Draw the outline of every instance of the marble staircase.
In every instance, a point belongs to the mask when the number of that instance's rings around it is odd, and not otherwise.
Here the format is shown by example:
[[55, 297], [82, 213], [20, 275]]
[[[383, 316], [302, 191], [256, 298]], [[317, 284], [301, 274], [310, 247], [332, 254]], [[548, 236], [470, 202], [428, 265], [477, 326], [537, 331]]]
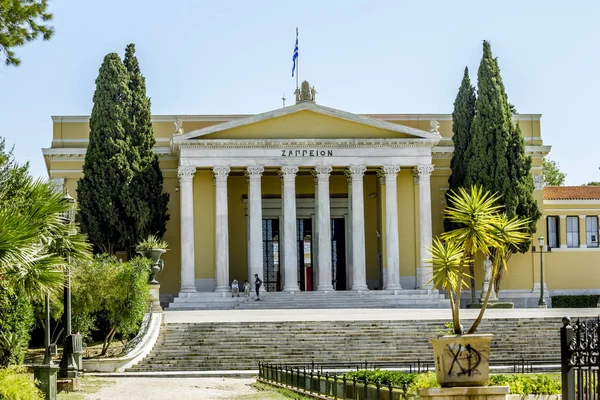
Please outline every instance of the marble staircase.
[[[174, 323], [163, 325], [158, 340], [149, 356], [129, 370], [133, 372], [180, 371], [255, 370], [259, 361], [273, 363], [388, 362], [432, 362], [432, 351], [428, 340], [445, 330], [446, 320], [403, 320], [391, 321], [374, 320], [370, 321], [314, 321]], [[516, 360], [520, 359], [558, 362], [560, 357], [559, 338], [560, 318], [499, 318], [484, 320], [477, 332], [484, 333], [491, 332], [495, 334], [491, 351], [491, 362]], [[469, 326], [470, 321], [464, 321], [465, 326]]]

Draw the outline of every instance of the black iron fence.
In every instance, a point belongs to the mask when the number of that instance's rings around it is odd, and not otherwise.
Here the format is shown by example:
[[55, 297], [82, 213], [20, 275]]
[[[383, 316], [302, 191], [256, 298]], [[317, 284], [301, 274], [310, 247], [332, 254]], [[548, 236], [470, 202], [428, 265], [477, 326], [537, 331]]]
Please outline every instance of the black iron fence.
[[[417, 360], [412, 362], [374, 362], [366, 361], [362, 362], [300, 363], [277, 364], [265, 363], [259, 363], [259, 380], [267, 383], [274, 384], [307, 393], [313, 393], [332, 397], [336, 399], [374, 400], [393, 400], [406, 398], [408, 387], [398, 387], [388, 384], [355, 377], [347, 377], [346, 373], [350, 371], [383, 369], [396, 370], [412, 373], [423, 373], [435, 370], [433, 362]], [[552, 372], [560, 370], [560, 360], [526, 360], [522, 358], [513, 360], [506, 360], [492, 363], [491, 369], [498, 372], [513, 373]]]
[[579, 321], [571, 325], [570, 317], [564, 317], [561, 332], [561, 358], [562, 390], [563, 400], [586, 399], [599, 399], [600, 363], [599, 345], [600, 337], [600, 317], [595, 320]]
[[407, 388], [394, 387], [391, 383], [384, 385], [379, 381], [371, 381], [365, 378], [359, 379], [355, 376], [348, 378], [345, 373], [327, 372], [322, 373], [320, 368], [313, 369], [306, 366], [259, 363], [259, 381], [277, 385], [305, 393], [322, 395], [337, 399], [370, 400], [399, 400], [403, 398]]

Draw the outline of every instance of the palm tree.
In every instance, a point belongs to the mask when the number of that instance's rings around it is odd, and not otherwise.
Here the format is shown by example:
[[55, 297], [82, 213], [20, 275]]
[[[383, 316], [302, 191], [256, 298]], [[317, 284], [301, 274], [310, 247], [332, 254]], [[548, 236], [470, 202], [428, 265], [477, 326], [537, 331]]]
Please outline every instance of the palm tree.
[[[497, 274], [499, 265], [506, 269], [506, 255], [530, 237], [527, 228], [527, 220], [516, 217], [510, 220], [500, 212], [502, 207], [498, 205], [499, 196], [491, 194], [478, 187], [472, 187], [470, 191], [459, 187], [458, 193], [454, 192], [449, 194], [450, 205], [444, 212], [446, 218], [460, 227], [442, 234], [441, 239], [435, 238], [431, 250], [432, 257], [430, 261], [433, 266], [433, 276], [431, 280], [436, 286], [448, 291], [452, 311], [453, 325], [455, 334], [463, 334], [463, 328], [460, 322], [460, 302], [462, 289], [467, 287], [467, 281], [470, 277], [465, 271], [478, 253], [491, 257], [493, 266], [492, 273], [492, 283]], [[474, 333], [480, 323], [488, 303], [492, 284], [486, 295], [479, 315], [467, 333]]]
[[71, 254], [76, 258], [90, 258], [90, 247], [83, 235], [79, 234], [73, 226], [65, 224], [65, 216], [71, 206], [60, 193], [55, 193], [52, 183], [34, 179], [27, 175], [21, 181], [20, 194], [26, 195], [26, 201], [8, 201], [7, 196], [0, 196], [4, 200], [0, 209], [0, 276], [8, 280], [10, 284], [23, 289], [30, 298], [38, 298], [44, 292], [56, 292], [62, 288], [64, 281], [64, 271], [67, 265], [66, 253]]

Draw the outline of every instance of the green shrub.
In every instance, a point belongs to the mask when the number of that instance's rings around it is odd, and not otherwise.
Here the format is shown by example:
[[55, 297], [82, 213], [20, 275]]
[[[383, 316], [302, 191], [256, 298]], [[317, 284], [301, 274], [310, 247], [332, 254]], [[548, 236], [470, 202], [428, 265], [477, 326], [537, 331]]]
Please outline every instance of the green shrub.
[[596, 308], [600, 299], [600, 295], [567, 295], [563, 296], [551, 296], [552, 304], [552, 308]]
[[[508, 374], [504, 375], [490, 375], [488, 386], [509, 386], [511, 394], [525, 395], [534, 394], [548, 395], [557, 394], [561, 394], [561, 381], [560, 374]], [[436, 379], [436, 374], [432, 372], [417, 374], [383, 370], [375, 369], [377, 370], [364, 370], [354, 371], [345, 375], [350, 379], [355, 375], [359, 381], [366, 379], [371, 382], [380, 381], [382, 385], [387, 385], [390, 381], [393, 386], [404, 388], [406, 397], [417, 396], [417, 389], [426, 388], [433, 388], [440, 387]]]
[[373, 382], [379, 381], [382, 385], [387, 385], [390, 383], [394, 386], [404, 388], [410, 386], [413, 382], [417, 374], [409, 373], [404, 373], [400, 371], [392, 371], [376, 369], [374, 370], [364, 370], [354, 371], [346, 374], [347, 378], [351, 379], [355, 376], [360, 382], [366, 378], [368, 381]]
[[27, 349], [30, 336], [30, 331], [34, 323], [34, 319], [33, 308], [27, 296], [8, 284], [8, 282], [0, 277], [0, 368], [13, 364], [22, 364], [25, 353]]
[[26, 372], [25, 368], [12, 366], [4, 369], [0, 369], [0, 400], [41, 400], [44, 398], [41, 392], [37, 388], [34, 381], [31, 379], [31, 375]]
[[491, 375], [489, 380], [488, 385], [493, 386], [510, 386], [510, 394], [527, 395], [531, 394], [542, 395], [561, 394], [561, 380], [559, 374], [541, 374], [537, 375], [523, 374], [513, 374], [509, 375]]

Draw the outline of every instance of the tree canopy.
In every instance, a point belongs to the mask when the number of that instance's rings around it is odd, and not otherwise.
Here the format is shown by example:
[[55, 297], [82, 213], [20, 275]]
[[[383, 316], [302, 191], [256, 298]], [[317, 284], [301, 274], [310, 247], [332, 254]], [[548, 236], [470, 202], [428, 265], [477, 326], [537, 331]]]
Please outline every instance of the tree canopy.
[[566, 178], [566, 173], [561, 172], [559, 164], [557, 162], [545, 157], [543, 160], [543, 172], [544, 184], [547, 186], [563, 186]]
[[41, 35], [44, 40], [49, 40], [52, 36], [55, 30], [47, 23], [52, 20], [52, 14], [47, 11], [48, 4], [48, 0], [0, 0], [0, 52], [5, 56], [5, 64], [16, 66], [20, 65], [21, 61], [15, 54], [13, 48], [21, 46], [28, 42], [35, 40]]

